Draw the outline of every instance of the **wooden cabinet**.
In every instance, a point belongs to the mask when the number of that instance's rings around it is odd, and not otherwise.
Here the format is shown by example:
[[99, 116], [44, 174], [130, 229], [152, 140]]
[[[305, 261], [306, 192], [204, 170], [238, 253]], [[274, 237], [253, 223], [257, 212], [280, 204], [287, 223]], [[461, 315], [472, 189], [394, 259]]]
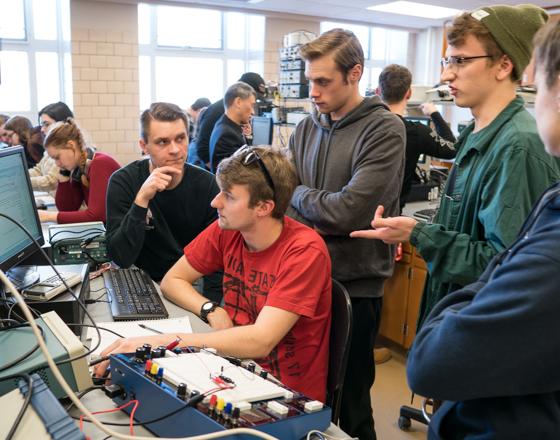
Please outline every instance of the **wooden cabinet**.
[[394, 274], [385, 284], [381, 323], [379, 334], [407, 349], [412, 345], [416, 332], [416, 325], [421, 298], [427, 274], [426, 263], [407, 242], [403, 247], [403, 258], [395, 264]]

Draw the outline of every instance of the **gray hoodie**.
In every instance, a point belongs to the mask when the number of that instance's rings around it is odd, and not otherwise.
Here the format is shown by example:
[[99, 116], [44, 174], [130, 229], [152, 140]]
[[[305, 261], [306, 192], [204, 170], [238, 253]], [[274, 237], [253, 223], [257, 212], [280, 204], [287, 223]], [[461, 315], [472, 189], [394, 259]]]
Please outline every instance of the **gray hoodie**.
[[393, 248], [378, 240], [354, 239], [349, 237], [350, 231], [369, 228], [377, 205], [385, 206], [385, 216], [399, 215], [399, 195], [403, 177], [406, 133], [403, 122], [388, 110], [378, 97], [364, 98], [360, 105], [339, 120], [332, 122], [329, 115], [315, 112], [300, 123], [290, 138], [290, 147], [296, 167], [299, 183], [294, 193], [288, 215], [321, 231], [327, 244], [333, 263], [333, 277], [344, 283], [353, 297], [374, 297], [382, 295], [382, 286], [385, 279], [391, 276], [394, 263]]

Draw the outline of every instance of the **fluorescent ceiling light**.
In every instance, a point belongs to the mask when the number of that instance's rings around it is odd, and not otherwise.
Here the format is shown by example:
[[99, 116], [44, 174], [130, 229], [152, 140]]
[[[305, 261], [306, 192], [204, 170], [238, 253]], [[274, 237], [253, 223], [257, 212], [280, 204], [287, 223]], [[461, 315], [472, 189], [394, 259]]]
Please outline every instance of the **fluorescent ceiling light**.
[[264, 1], [265, 0], [248, 0], [247, 3], [254, 4], [260, 3]]
[[425, 18], [440, 19], [453, 16], [461, 12], [461, 10], [413, 2], [407, 1], [395, 1], [393, 2], [367, 7], [368, 10], [391, 13]]

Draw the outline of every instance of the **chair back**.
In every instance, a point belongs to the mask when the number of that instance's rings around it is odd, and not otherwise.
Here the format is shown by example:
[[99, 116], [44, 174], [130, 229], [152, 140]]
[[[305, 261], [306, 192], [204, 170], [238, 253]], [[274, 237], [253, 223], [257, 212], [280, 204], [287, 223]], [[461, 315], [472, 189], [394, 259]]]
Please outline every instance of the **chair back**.
[[327, 384], [327, 405], [331, 407], [332, 411], [332, 422], [336, 424], [338, 421], [340, 413], [340, 405], [350, 346], [351, 331], [352, 325], [352, 308], [349, 295], [345, 287], [333, 278], [332, 283], [332, 315], [330, 335], [329, 354], [329, 366]]

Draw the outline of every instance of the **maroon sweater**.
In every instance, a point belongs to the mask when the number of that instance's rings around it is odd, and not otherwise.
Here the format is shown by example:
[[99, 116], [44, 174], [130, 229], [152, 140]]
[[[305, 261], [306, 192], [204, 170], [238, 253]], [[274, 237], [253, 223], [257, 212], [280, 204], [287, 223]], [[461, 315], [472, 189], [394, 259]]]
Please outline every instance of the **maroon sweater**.
[[[100, 152], [96, 152], [91, 162], [86, 174], [89, 180], [89, 187], [86, 187], [80, 182], [71, 181], [58, 183], [55, 200], [58, 211], [57, 222], [62, 224], [67, 223], [98, 221], [106, 222], [106, 195], [109, 179], [113, 172], [119, 169], [120, 165], [110, 156]], [[79, 210], [82, 203], [86, 203], [87, 209]]]

